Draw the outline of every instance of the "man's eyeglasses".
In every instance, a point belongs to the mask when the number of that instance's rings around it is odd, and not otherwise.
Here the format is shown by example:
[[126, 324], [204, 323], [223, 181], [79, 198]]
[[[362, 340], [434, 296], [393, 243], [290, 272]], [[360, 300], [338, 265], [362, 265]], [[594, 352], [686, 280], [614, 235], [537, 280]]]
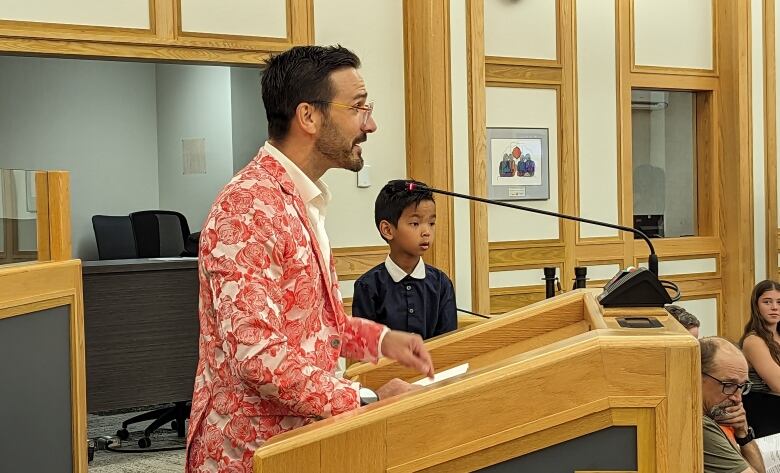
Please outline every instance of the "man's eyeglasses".
[[744, 383], [739, 384], [730, 382], [725, 382], [707, 373], [701, 372], [705, 375], [720, 383], [722, 387], [722, 393], [726, 395], [732, 395], [739, 391], [744, 395], [749, 393], [752, 386], [752, 382], [748, 381]]
[[314, 101], [310, 103], [330, 104], [338, 107], [351, 109], [356, 110], [363, 113], [363, 118], [361, 124], [362, 128], [366, 126], [370, 117], [371, 117], [374, 107], [374, 102], [367, 102], [364, 106], [356, 105], [352, 105], [329, 101]]

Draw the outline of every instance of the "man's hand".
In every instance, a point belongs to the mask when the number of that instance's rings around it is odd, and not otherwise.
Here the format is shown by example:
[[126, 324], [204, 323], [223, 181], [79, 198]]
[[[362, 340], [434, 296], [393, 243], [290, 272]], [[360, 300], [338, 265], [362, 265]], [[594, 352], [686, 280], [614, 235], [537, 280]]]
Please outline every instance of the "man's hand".
[[746, 418], [746, 413], [741, 402], [737, 405], [724, 408], [724, 414], [715, 420], [720, 424], [729, 426], [733, 428], [736, 437], [742, 438], [748, 435], [748, 426]]
[[414, 369], [423, 374], [429, 377], [433, 377], [434, 373], [434, 368], [430, 355], [424, 345], [422, 338], [418, 335], [400, 331], [390, 330], [384, 337], [382, 341], [381, 351], [384, 356], [398, 361], [402, 365]]
[[376, 393], [379, 399], [383, 399], [401, 394], [418, 389], [421, 387], [410, 384], [398, 378], [394, 378], [376, 390]]

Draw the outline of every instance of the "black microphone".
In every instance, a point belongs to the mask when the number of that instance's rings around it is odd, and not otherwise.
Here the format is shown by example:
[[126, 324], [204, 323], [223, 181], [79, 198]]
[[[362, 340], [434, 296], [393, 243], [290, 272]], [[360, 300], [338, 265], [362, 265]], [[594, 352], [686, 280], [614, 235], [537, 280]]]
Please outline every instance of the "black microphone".
[[505, 202], [494, 200], [432, 188], [414, 181], [398, 181], [403, 183], [403, 189], [412, 192], [419, 190], [432, 192], [484, 203], [522, 210], [526, 211], [594, 225], [616, 229], [633, 233], [643, 239], [649, 248], [648, 268], [653, 274], [658, 275], [658, 258], [653, 245], [648, 236], [643, 232], [634, 228], [615, 224], [588, 219], [555, 212], [512, 204]]
[[[643, 232], [634, 228], [570, 215], [513, 204], [434, 188], [412, 180], [397, 180], [390, 183], [396, 191], [406, 191], [411, 192], [424, 191], [515, 209], [619, 230], [633, 233], [643, 239], [649, 248], [648, 268], [653, 277], [649, 278], [640, 276], [642, 268], [631, 272], [620, 272], [605, 288], [605, 294], [602, 294], [601, 304], [617, 307], [636, 306], [661, 306], [672, 302], [671, 298], [657, 278], [658, 274], [658, 257], [650, 238]], [[644, 294], [622, 294], [627, 298], [636, 300], [627, 301], [622, 298], [614, 304], [606, 294], [620, 288], [621, 293], [634, 293], [637, 285], [645, 286], [651, 284], [651, 288], [639, 288]], [[634, 279], [630, 285], [625, 284]], [[677, 296], [679, 299], [679, 289]]]

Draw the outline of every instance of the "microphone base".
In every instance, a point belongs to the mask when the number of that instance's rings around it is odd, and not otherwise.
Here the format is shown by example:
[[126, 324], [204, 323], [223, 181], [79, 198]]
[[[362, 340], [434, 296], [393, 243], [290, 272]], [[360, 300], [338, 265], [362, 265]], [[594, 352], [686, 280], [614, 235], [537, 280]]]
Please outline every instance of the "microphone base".
[[598, 300], [603, 307], [618, 307], [622, 308], [633, 307], [662, 307], [672, 302], [671, 298], [666, 290], [661, 284], [656, 275], [644, 268], [640, 268], [633, 271], [621, 274], [612, 281], [604, 288], [604, 292], [598, 296]]

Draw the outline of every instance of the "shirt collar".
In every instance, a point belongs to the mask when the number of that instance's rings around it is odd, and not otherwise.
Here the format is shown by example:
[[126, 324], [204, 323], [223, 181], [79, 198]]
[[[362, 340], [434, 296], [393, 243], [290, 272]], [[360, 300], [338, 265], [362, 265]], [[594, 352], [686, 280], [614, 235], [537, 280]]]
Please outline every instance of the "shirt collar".
[[388, 254], [385, 262], [385, 266], [393, 281], [397, 283], [407, 276], [417, 279], [424, 279], [426, 274], [424, 261], [421, 256], [412, 272], [408, 274], [393, 261]]
[[320, 179], [313, 181], [292, 161], [279, 150], [267, 141], [266, 141], [263, 147], [265, 151], [280, 163], [287, 173], [298, 191], [306, 205], [310, 203], [319, 197], [326, 206], [331, 201], [331, 194], [326, 184]]

